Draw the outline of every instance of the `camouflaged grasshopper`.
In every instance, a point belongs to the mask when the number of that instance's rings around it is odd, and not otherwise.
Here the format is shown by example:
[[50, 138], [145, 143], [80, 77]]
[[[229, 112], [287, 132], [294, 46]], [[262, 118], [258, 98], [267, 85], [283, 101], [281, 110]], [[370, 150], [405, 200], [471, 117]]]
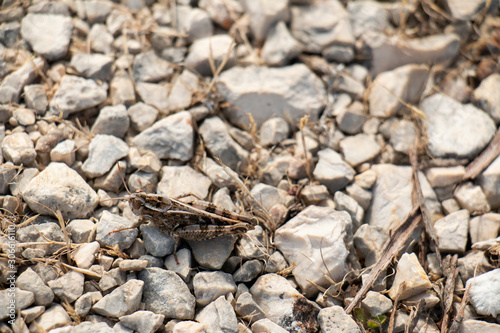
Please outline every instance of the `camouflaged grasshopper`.
[[175, 239], [177, 245], [179, 238], [196, 241], [207, 240], [226, 235], [237, 235], [253, 229], [257, 221], [255, 217], [234, 213], [205, 201], [194, 201], [190, 204], [162, 195], [153, 194], [137, 191], [136, 193], [130, 194], [128, 200], [131, 208], [134, 213], [142, 218], [150, 221], [162, 231]]

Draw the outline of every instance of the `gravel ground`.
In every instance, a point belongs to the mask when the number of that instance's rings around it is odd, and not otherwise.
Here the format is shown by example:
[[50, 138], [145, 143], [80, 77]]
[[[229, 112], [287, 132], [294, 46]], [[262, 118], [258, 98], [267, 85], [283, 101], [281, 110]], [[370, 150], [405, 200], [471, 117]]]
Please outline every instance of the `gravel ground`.
[[[0, 11], [0, 221], [0, 332], [462, 332], [500, 332], [500, 131], [500, 21], [498, 0], [412, 0], [399, 2], [318, 0], [171, 0], [81, 0], [31, 1], [5, 0]], [[186, 210], [201, 199], [228, 210], [223, 215], [250, 217], [217, 238], [198, 240], [186, 233], [178, 244], [166, 231], [193, 221], [195, 233], [206, 213], [203, 209], [186, 216]], [[149, 193], [140, 210], [130, 204], [137, 193]]]

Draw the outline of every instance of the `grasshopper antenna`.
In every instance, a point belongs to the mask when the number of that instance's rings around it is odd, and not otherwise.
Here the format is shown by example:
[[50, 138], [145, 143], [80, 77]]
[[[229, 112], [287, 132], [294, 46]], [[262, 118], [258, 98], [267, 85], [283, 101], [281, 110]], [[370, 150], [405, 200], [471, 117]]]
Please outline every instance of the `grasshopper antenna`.
[[117, 163], [117, 164], [119, 172], [121, 178], [125, 188], [128, 194], [131, 195], [131, 193], [126, 183], [122, 170], [120, 166], [120, 162]]

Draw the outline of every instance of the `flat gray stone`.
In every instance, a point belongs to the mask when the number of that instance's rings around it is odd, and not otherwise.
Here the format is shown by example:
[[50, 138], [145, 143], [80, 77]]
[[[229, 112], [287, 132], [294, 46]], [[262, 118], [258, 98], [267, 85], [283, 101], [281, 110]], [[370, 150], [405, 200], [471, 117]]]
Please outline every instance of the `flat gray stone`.
[[47, 283], [57, 297], [62, 301], [67, 301], [68, 303], [72, 303], [82, 295], [84, 290], [84, 277], [83, 273], [77, 272], [71, 269], [69, 272], [54, 280], [52, 280]]
[[382, 33], [374, 31], [368, 31], [361, 37], [361, 41], [365, 43], [367, 50], [371, 55], [371, 73], [373, 77], [379, 73], [394, 69], [401, 66], [409, 64], [437, 63], [449, 61], [455, 57], [459, 50], [460, 42], [460, 36], [453, 34], [440, 34], [428, 36], [422, 38], [404, 39], [396, 35], [389, 37]]
[[138, 274], [139, 278], [144, 282], [143, 300], [146, 305], [146, 309], [155, 313], [164, 315], [166, 318], [185, 319], [194, 319], [195, 298], [190, 292], [188, 287], [182, 279], [174, 272], [158, 268], [147, 268]]
[[4, 104], [14, 103], [18, 103], [20, 98], [21, 93], [24, 87], [29, 84], [33, 82], [37, 76], [37, 71], [39, 71], [43, 68], [44, 64], [43, 60], [38, 57], [28, 61], [19, 68], [3, 78], [2, 82], [0, 85], [0, 103]]
[[488, 203], [492, 209], [496, 209], [500, 207], [500, 157], [497, 157], [477, 178], [478, 183], [481, 187], [483, 192], [487, 199]]
[[236, 285], [232, 275], [219, 271], [213, 272], [198, 272], [193, 278], [193, 283], [194, 295], [195, 295], [197, 304], [201, 306], [205, 306], [214, 301], [218, 298], [227, 294], [236, 292]]
[[[270, 29], [268, 36], [266, 37], [266, 41], [262, 49], [261, 55], [267, 65], [272, 66], [283, 66], [287, 64], [302, 51], [303, 47], [297, 40], [295, 40], [289, 31], [284, 21], [280, 21]], [[246, 2], [250, 4], [250, 1]]]
[[205, 307], [197, 314], [195, 320], [205, 325], [207, 333], [223, 332], [234, 333], [238, 332], [238, 322], [232, 305], [222, 295], [219, 298]]
[[495, 133], [496, 129], [495, 123], [486, 113], [470, 104], [464, 105], [450, 98], [440, 94], [436, 94], [423, 100], [421, 108], [427, 118], [424, 122], [426, 127], [430, 153], [435, 157], [446, 158], [465, 158], [470, 159], [476, 156], [490, 141]]
[[[24, 309], [31, 305], [35, 301], [34, 295], [31, 291], [23, 290], [19, 288], [14, 287], [14, 290], [6, 289], [0, 291], [0, 303], [5, 306], [0, 307], [0, 320], [4, 320], [8, 318], [8, 320], [14, 319], [18, 315], [10, 313], [12, 310], [5, 305], [11, 304], [11, 300], [15, 300], [14, 311], [16, 312], [20, 310]], [[13, 292], [15, 295], [8, 294]]]
[[35, 304], [45, 306], [47, 306], [51, 304], [54, 298], [54, 294], [51, 288], [47, 286], [37, 273], [32, 270], [31, 268], [27, 268], [24, 272], [19, 275], [16, 281], [16, 285], [21, 289], [33, 292], [35, 299]]
[[171, 237], [161, 231], [158, 227], [151, 223], [140, 226], [140, 230], [143, 237], [145, 249], [152, 255], [158, 257], [163, 257], [170, 254], [174, 251], [175, 240]]
[[23, 199], [27, 202], [31, 209], [38, 213], [55, 216], [55, 211], [60, 210], [64, 218], [84, 218], [90, 215], [98, 203], [98, 198], [95, 192], [78, 173], [63, 163], [53, 163], [48, 164], [48, 167], [30, 181], [22, 193]]
[[[412, 189], [411, 178], [411, 167], [405, 166], [398, 166], [390, 164], [381, 164], [371, 167], [377, 173], [377, 180], [372, 190], [373, 194], [373, 198], [370, 206], [366, 213], [365, 219], [370, 225], [380, 227], [387, 231], [401, 224], [408, 215], [412, 209], [411, 198]], [[424, 203], [433, 221], [442, 217], [441, 212], [441, 206], [437, 199], [436, 195], [423, 174], [419, 171], [419, 178], [423, 193], [424, 199]]]
[[[70, 64], [73, 68], [87, 78], [91, 78], [95, 80], [108, 81], [111, 79], [112, 71], [112, 67], [114, 59], [107, 55], [99, 54], [95, 54], [77, 53], [72, 56]], [[106, 1], [99, 0], [99, 2], [106, 3], [108, 2]], [[89, 1], [85, 3], [92, 2], [98, 2], [96, 1]], [[79, 1], [80, 4], [84, 1]]]
[[348, 46], [353, 47], [355, 41], [348, 13], [340, 1], [333, 0], [328, 1], [314, 2], [304, 6], [291, 6], [291, 32], [294, 37], [305, 45], [305, 51], [315, 53], [320, 53], [329, 47], [334, 46]]
[[185, 60], [185, 67], [194, 73], [198, 73], [201, 75], [208, 76], [213, 74], [210, 64], [210, 57], [213, 61], [216, 68], [219, 68], [229, 54], [229, 58], [224, 66], [224, 70], [231, 67], [235, 64], [235, 51], [230, 49], [233, 47], [234, 39], [228, 35], [222, 34], [214, 36], [202, 38], [195, 40], [191, 46], [188, 54]]
[[450, 253], [455, 253], [464, 254], [466, 247], [468, 238], [469, 224], [469, 213], [465, 208], [456, 212], [450, 214], [443, 218], [436, 221], [433, 226], [438, 240], [438, 246], [440, 251]]
[[168, 62], [162, 59], [155, 54], [154, 51], [149, 51], [144, 53], [138, 54], [135, 58], [132, 69], [134, 78], [136, 82], [142, 81], [147, 82], [158, 82], [162, 80], [166, 80], [170, 78], [173, 73], [173, 69]]
[[161, 170], [162, 178], [158, 185], [157, 193], [160, 195], [165, 195], [172, 198], [189, 198], [196, 197], [193, 199], [204, 200], [208, 195], [211, 184], [210, 179], [192, 168], [193, 167], [187, 165], [185, 166], [164, 166]]
[[29, 137], [27, 133], [23, 132], [18, 132], [5, 136], [1, 144], [2, 153], [6, 161], [9, 161], [16, 165], [23, 164], [28, 166], [33, 164], [37, 155], [35, 148], [32, 141]]
[[135, 103], [136, 101], [135, 91], [134, 84], [129, 74], [124, 70], [117, 70], [114, 75], [113, 79], [111, 80], [109, 92], [109, 96], [111, 100], [111, 105], [117, 105], [122, 104], [126, 106], [129, 106]]
[[342, 307], [334, 305], [320, 310], [318, 316], [318, 321], [322, 332], [329, 333], [339, 332], [354, 333], [362, 333], [355, 321], [348, 315], [347, 315]]
[[345, 161], [354, 167], [360, 164], [371, 160], [377, 156], [381, 151], [381, 147], [377, 142], [374, 137], [367, 134], [358, 134], [354, 136], [349, 136], [344, 139], [340, 142], [340, 147], [342, 152], [344, 156]]
[[228, 128], [220, 118], [216, 117], [212, 117], [205, 120], [199, 129], [199, 132], [202, 137], [207, 148], [213, 156], [220, 158], [223, 163], [232, 170], [236, 170], [245, 167], [249, 153], [245, 150], [237, 143], [233, 139], [229, 134]]
[[329, 189], [330, 192], [333, 193], [344, 188], [347, 184], [353, 180], [355, 173], [354, 169], [349, 164], [344, 161], [339, 153], [330, 148], [326, 148], [318, 152], [319, 159], [313, 172], [314, 178]]
[[128, 114], [126, 109], [124, 105], [120, 104], [115, 106], [107, 106], [101, 109], [98, 116], [93, 125], [91, 129], [91, 134], [102, 134], [111, 135], [115, 136], [119, 138], [123, 138], [128, 131], [130, 122]]
[[50, 114], [58, 116], [62, 111], [63, 118], [67, 118], [71, 114], [99, 105], [106, 100], [107, 96], [106, 90], [101, 86], [100, 86], [93, 80], [70, 75], [65, 75], [62, 80], [50, 104]]
[[466, 209], [472, 214], [482, 213], [486, 213], [490, 211], [490, 207], [487, 201], [487, 199], [480, 186], [475, 185], [471, 182], [466, 182], [461, 184], [460, 184], [454, 193], [454, 197], [460, 205], [461, 207]]
[[133, 143], [140, 149], [154, 152], [159, 159], [177, 159], [183, 161], [190, 160], [193, 154], [194, 136], [194, 130], [192, 124], [192, 118], [190, 113], [186, 111], [182, 111], [162, 119], [157, 122], [133, 138]]
[[188, 70], [184, 70], [176, 79], [173, 83], [169, 93], [168, 102], [168, 109], [171, 111], [175, 111], [187, 109], [191, 105], [192, 101], [193, 94], [198, 91], [199, 80], [198, 76], [197, 76]]
[[[96, 240], [103, 246], [111, 247], [118, 246], [121, 251], [130, 247], [137, 237], [138, 231], [136, 228], [130, 229], [133, 225], [133, 223], [127, 219], [118, 215], [113, 214], [107, 211], [104, 211], [97, 225], [97, 231]], [[117, 230], [121, 231], [115, 232]]]
[[112, 291], [111, 293], [105, 296], [92, 307], [92, 310], [96, 313], [108, 317], [118, 318], [125, 315], [130, 314], [139, 309], [143, 294], [144, 282], [140, 280], [132, 279], [121, 286]]
[[154, 123], [157, 118], [159, 111], [154, 107], [141, 102], [140, 102], [133, 105], [128, 108], [128, 113], [130, 120], [130, 124], [133, 129], [139, 132], [143, 131], [149, 127]]
[[244, 0], [242, 3], [246, 14], [249, 16], [250, 24], [250, 30], [257, 43], [261, 43], [268, 35], [269, 30], [279, 21], [288, 21], [290, 16], [289, 9], [289, 4], [287, 0], [279, 0], [271, 2], [263, 2], [248, 0]]
[[24, 86], [24, 99], [28, 108], [35, 110], [39, 114], [44, 114], [46, 110], [48, 105], [48, 101], [46, 92], [45, 87], [41, 84], [33, 84]]
[[[293, 262], [297, 265], [293, 269], [294, 276], [303, 293], [310, 298], [318, 291], [317, 286], [329, 287], [330, 283], [326, 277], [339, 282], [349, 270], [347, 259], [352, 242], [352, 222], [350, 216], [345, 212], [340, 212], [328, 207], [309, 206], [275, 231], [275, 245], [283, 254], [289, 263]], [[314, 245], [321, 244], [321, 246]]]
[[427, 82], [429, 72], [429, 68], [425, 65], [409, 64], [397, 68], [393, 70], [378, 74], [372, 84], [369, 95], [369, 111], [372, 116], [381, 117], [388, 117], [396, 115], [406, 107], [400, 101], [411, 104], [418, 102]]
[[92, 139], [89, 146], [89, 156], [82, 165], [82, 169], [89, 177], [93, 178], [101, 176], [110, 170], [117, 161], [126, 156], [127, 156], [129, 148], [125, 142], [118, 138], [112, 135], [99, 134]]
[[236, 239], [233, 235], [225, 235], [217, 238], [201, 241], [188, 241], [189, 244], [192, 250], [193, 255], [197, 263], [201, 266], [216, 270], [221, 269], [233, 250]]
[[55, 304], [49, 308], [40, 316], [31, 323], [30, 327], [30, 331], [35, 331], [40, 328], [46, 331], [49, 331], [53, 329], [66, 326], [71, 325], [72, 322], [66, 310], [59, 304]]
[[21, 31], [24, 40], [26, 40], [31, 46], [34, 51], [49, 61], [57, 60], [63, 58], [67, 53], [71, 39], [71, 36], [73, 28], [71, 17], [51, 14], [28, 14], [23, 19], [21, 25]]
[[150, 311], [137, 311], [129, 315], [119, 317], [119, 323], [129, 329], [137, 332], [152, 333], [158, 330], [163, 323], [164, 319], [164, 316], [160, 314], [156, 314]]
[[[235, 67], [222, 73], [217, 84], [218, 90], [224, 99], [230, 104], [229, 108], [225, 109], [224, 113], [232, 123], [242, 128], [249, 128], [250, 124], [247, 113], [251, 114], [258, 128], [268, 119], [273, 116], [284, 117], [294, 124], [298, 123], [302, 117], [307, 114], [311, 117], [311, 121], [317, 120], [319, 112], [325, 107], [326, 95], [323, 82], [303, 64], [297, 64], [292, 66], [277, 68], [271, 68], [250, 66], [245, 68]], [[297, 95], [297, 91], [302, 92]]]

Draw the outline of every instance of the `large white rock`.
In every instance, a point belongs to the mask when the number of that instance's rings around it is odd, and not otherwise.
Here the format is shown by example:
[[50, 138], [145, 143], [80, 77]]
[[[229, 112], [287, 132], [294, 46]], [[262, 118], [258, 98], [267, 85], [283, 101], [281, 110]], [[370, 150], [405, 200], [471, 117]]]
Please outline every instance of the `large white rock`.
[[[382, 164], [371, 167], [377, 174], [377, 180], [372, 189], [373, 195], [373, 199], [365, 217], [369, 224], [373, 226], [381, 227], [388, 231], [403, 222], [412, 209], [411, 194], [413, 190], [411, 179], [412, 167], [404, 166], [397, 166], [390, 164]], [[433, 190], [424, 175], [419, 172], [419, 178], [422, 188], [424, 199], [424, 204], [431, 215], [431, 219], [434, 221], [442, 217], [440, 205]]]
[[496, 127], [494, 121], [483, 111], [470, 104], [462, 104], [451, 98], [441, 94], [436, 94], [424, 99], [421, 104], [421, 109], [424, 113], [427, 119], [425, 121], [430, 153], [435, 157], [447, 158], [451, 157], [458, 158], [473, 158], [489, 143], [496, 131]]
[[[432, 285], [428, 278], [426, 273], [420, 264], [417, 257], [414, 253], [409, 254], [405, 253], [401, 257], [398, 263], [394, 280], [392, 287], [387, 294], [394, 300], [400, 291], [400, 295], [399, 299], [402, 300], [418, 294], [432, 287]], [[401, 286], [404, 281], [405, 285]]]
[[320, 79], [303, 64], [297, 64], [292, 66], [277, 68], [257, 67], [253, 66], [247, 67], [235, 67], [222, 73], [217, 84], [218, 90], [224, 99], [229, 103], [230, 107], [225, 109], [224, 113], [231, 122], [243, 128], [250, 128], [250, 122], [247, 113], [251, 114], [257, 126], [261, 126], [263, 122], [274, 116], [284, 117], [293, 124], [297, 124], [304, 115], [309, 114], [312, 121], [317, 120], [320, 111], [324, 108], [326, 100], [325, 88]]
[[303, 293], [309, 298], [318, 292], [315, 284], [327, 288], [330, 284], [329, 280], [340, 281], [349, 270], [347, 259], [352, 243], [352, 222], [348, 213], [340, 212], [328, 207], [310, 206], [304, 210], [277, 230], [275, 236], [275, 245], [283, 254], [289, 263], [295, 263], [293, 274]]
[[472, 278], [467, 281], [467, 288], [470, 284], [469, 299], [478, 314], [483, 315], [489, 315], [496, 317], [500, 312], [500, 268], [499, 268]]

